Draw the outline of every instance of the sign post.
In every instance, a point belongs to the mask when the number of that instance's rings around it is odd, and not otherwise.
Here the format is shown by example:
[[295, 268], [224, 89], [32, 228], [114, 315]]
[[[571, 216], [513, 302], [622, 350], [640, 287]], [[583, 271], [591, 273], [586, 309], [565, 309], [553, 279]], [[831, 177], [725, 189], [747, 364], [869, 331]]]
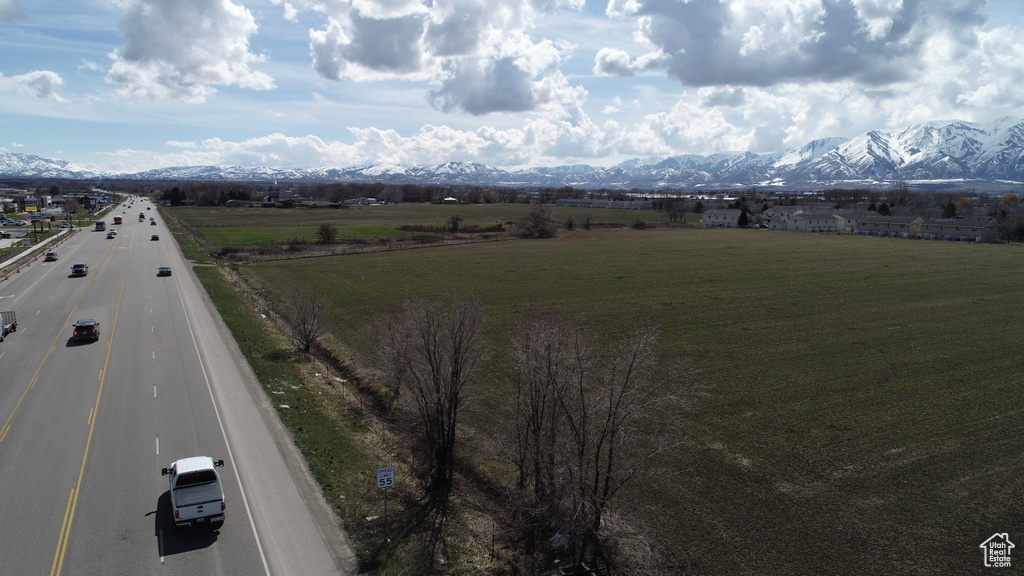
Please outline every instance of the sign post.
[[387, 488], [394, 486], [395, 476], [394, 466], [388, 466], [386, 467], [381, 467], [377, 469], [377, 487], [384, 490], [384, 510], [383, 514], [384, 526], [384, 542], [389, 542], [387, 526]]

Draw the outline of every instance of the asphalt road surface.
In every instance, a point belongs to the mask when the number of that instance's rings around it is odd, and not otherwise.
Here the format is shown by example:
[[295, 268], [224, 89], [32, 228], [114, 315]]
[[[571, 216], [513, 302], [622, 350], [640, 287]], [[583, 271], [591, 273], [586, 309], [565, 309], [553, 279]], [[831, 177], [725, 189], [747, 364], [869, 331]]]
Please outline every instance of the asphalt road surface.
[[[34, 262], [0, 284], [0, 310], [15, 310], [19, 328], [0, 345], [0, 574], [36, 575], [221, 574], [230, 576], [355, 574], [357, 565], [346, 538], [308, 474], [304, 464], [240, 353], [183, 259], [163, 222], [150, 226], [146, 202], [135, 201], [114, 239], [85, 229], [56, 247], [58, 262]], [[167, 480], [159, 471], [177, 459], [198, 454], [226, 460], [221, 472], [227, 503], [226, 520], [222, 528], [176, 529], [171, 518]], [[73, 323], [82, 318], [100, 322], [100, 339], [94, 343], [71, 340]], [[78, 261], [90, 265], [87, 277], [70, 277], [70, 266]], [[157, 277], [158, 266], [172, 266], [173, 276]], [[148, 220], [137, 221], [140, 205]]]

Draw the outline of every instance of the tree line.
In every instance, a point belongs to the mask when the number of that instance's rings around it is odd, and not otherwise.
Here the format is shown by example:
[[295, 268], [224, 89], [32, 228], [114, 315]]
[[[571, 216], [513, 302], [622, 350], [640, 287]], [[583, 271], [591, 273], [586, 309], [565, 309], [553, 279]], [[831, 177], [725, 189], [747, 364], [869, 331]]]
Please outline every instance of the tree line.
[[[387, 396], [385, 420], [416, 442], [410, 450], [421, 493], [416, 518], [427, 525], [434, 546], [442, 540], [464, 468], [476, 457], [507, 462], [513, 473], [501, 488], [505, 493], [500, 532], [506, 545], [516, 553], [518, 569], [534, 575], [559, 565], [585, 564], [608, 572], [625, 568], [618, 560], [617, 535], [605, 520], [617, 497], [666, 453], [678, 447], [667, 428], [678, 426], [684, 409], [694, 396], [694, 375], [683, 363], [665, 358], [659, 346], [659, 329], [651, 323], [639, 323], [610, 343], [589, 334], [584, 317], [571, 316], [554, 307], [533, 306], [525, 312], [510, 342], [511, 369], [501, 385], [511, 415], [504, 444], [496, 454], [462, 454], [461, 418], [472, 398], [482, 390], [481, 360], [496, 352], [483, 338], [486, 312], [479, 298], [453, 292], [438, 299], [407, 299], [402, 308], [378, 316], [367, 329], [375, 356], [367, 362], [380, 377]], [[321, 294], [298, 290], [288, 296], [289, 321], [298, 344], [307, 351], [322, 333], [327, 303]], [[441, 552], [431, 549], [425, 551], [429, 559]]]
[[[693, 197], [693, 192], [681, 189], [643, 190], [581, 189], [567, 186], [532, 189], [507, 187], [366, 183], [275, 184], [244, 182], [164, 182], [121, 180], [106, 180], [100, 183], [66, 180], [24, 181], [6, 181], [5, 186], [33, 190], [38, 193], [84, 195], [97, 185], [111, 192], [145, 195], [156, 192], [160, 199], [172, 205], [189, 204], [204, 206], [224, 205], [229, 200], [255, 202], [288, 189], [299, 197], [316, 201], [340, 203], [352, 199], [372, 197], [384, 202], [441, 203], [448, 197], [467, 204], [492, 203], [525, 203], [548, 204], [563, 199], [595, 199], [622, 200], [638, 197], [650, 197], [653, 208], [668, 215], [670, 222], [686, 222], [686, 213], [701, 213], [709, 207], [741, 208], [748, 220], [772, 206], [814, 204], [837, 209], [864, 207], [881, 215], [913, 215], [928, 218], [946, 218], [981, 214], [994, 218], [999, 226], [1001, 240], [1024, 241], [1024, 203], [1018, 193], [985, 194], [973, 189], [958, 191], [913, 191], [906, 183], [898, 182], [887, 189], [845, 188], [822, 189], [812, 194], [793, 192], [764, 192], [752, 187], [742, 191], [702, 192], [700, 197]], [[734, 198], [728, 203], [717, 198]]]

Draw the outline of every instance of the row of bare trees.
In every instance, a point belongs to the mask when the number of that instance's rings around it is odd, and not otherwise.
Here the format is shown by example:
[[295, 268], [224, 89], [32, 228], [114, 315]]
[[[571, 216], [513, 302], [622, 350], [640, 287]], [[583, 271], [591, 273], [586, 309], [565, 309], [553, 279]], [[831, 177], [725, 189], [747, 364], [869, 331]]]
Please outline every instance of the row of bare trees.
[[[685, 407], [679, 386], [693, 375], [682, 365], [666, 367], [658, 355], [659, 330], [651, 325], [642, 325], [606, 346], [596, 346], [587, 335], [582, 320], [551, 310], [534, 309], [525, 314], [513, 342], [515, 426], [511, 458], [517, 472], [512, 525], [525, 557], [539, 570], [558, 560], [589, 563], [592, 567], [614, 568], [614, 535], [604, 529], [604, 517], [616, 495], [656, 457], [678, 445], [677, 441], [650, 441], [658, 417], [646, 418], [656, 405], [660, 413], [675, 413]], [[679, 437], [659, 434], [661, 438]]]
[[[682, 398], [677, 391], [691, 374], [678, 366], [667, 367], [658, 356], [659, 330], [646, 324], [608, 346], [596, 346], [587, 336], [581, 319], [536, 307], [525, 314], [512, 341], [513, 372], [506, 387], [512, 420], [504, 455], [517, 471], [507, 486], [510, 543], [517, 547], [528, 570], [539, 571], [556, 561], [613, 565], [604, 517], [616, 496], [648, 463], [677, 444], [652, 441], [646, 433], [653, 429], [648, 422], [640, 426], [646, 411], [656, 405], [663, 414], [671, 402]], [[372, 325], [377, 367], [386, 378], [393, 402], [390, 408], [411, 416], [418, 444], [413, 449], [423, 483], [425, 507], [435, 514], [439, 531], [449, 511], [450, 499], [456, 487], [457, 463], [472, 460], [455, 456], [459, 448], [459, 419], [469, 395], [481, 385], [480, 362], [488, 350], [483, 339], [484, 309], [478, 298], [452, 293], [442, 300], [407, 300], [402, 311], [381, 316]]]
[[[475, 370], [484, 350], [480, 334], [483, 317], [482, 307], [477, 299], [456, 295], [443, 302], [407, 301], [403, 313], [383, 315], [373, 323], [371, 330], [376, 346], [379, 366], [390, 381], [394, 403], [407, 398], [413, 406], [421, 432], [415, 436], [420, 443], [413, 452], [418, 455], [425, 482], [426, 507], [434, 518], [444, 519], [447, 515], [455, 474], [456, 433], [460, 411], [464, 404], [464, 392], [475, 380]], [[329, 310], [328, 301], [317, 291], [295, 288], [286, 295], [287, 321], [299, 348], [307, 354], [326, 331]]]
[[[528, 571], [539, 572], [558, 561], [614, 567], [614, 534], [606, 528], [605, 517], [616, 495], [660, 456], [678, 445], [679, 435], [662, 428], [675, 426], [693, 393], [692, 374], [683, 364], [666, 362], [659, 356], [659, 329], [643, 323], [614, 342], [597, 345], [586, 331], [583, 318], [569, 316], [556, 309], [532, 307], [524, 313], [511, 341], [511, 369], [506, 388], [511, 421], [503, 453], [516, 473], [508, 482], [508, 524], [505, 529]], [[412, 449], [423, 485], [423, 515], [433, 519], [435, 528], [442, 531], [456, 484], [457, 463], [468, 458], [457, 459], [459, 420], [468, 396], [481, 385], [480, 363], [487, 350], [483, 337], [484, 309], [478, 298], [454, 293], [437, 300], [408, 300], [401, 311], [381, 315], [370, 326], [379, 373], [385, 376], [395, 422], [411, 422]], [[317, 292], [295, 290], [288, 297], [289, 321], [299, 347], [308, 352], [327, 327], [327, 300]]]

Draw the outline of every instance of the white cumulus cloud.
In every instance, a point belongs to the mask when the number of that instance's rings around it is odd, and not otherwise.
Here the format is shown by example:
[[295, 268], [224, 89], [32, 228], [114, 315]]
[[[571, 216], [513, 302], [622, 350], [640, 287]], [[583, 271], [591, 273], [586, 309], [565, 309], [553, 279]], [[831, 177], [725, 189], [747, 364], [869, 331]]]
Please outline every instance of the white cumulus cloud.
[[580, 93], [559, 70], [559, 65], [573, 53], [574, 46], [559, 39], [533, 37], [530, 33], [541, 16], [563, 8], [580, 9], [583, 3], [578, 0], [439, 0], [429, 2], [406, 0], [337, 2], [329, 0], [293, 0], [283, 4], [286, 17], [295, 20], [300, 13], [309, 12], [323, 15], [324, 26], [309, 31], [313, 67], [326, 79], [362, 82], [392, 79], [427, 82], [437, 87], [426, 94], [428, 101], [438, 109], [447, 112], [466, 112], [472, 115], [534, 111], [567, 102], [574, 103]]
[[[605, 0], [604, 10], [580, 0], [271, 0], [275, 14], [251, 0], [116, 0], [68, 4], [54, 14], [56, 3], [0, 0], [0, 23], [10, 35], [11, 57], [0, 62], [0, 106], [5, 113], [32, 114], [41, 123], [71, 116], [123, 127], [132, 122], [156, 142], [107, 155], [112, 164], [139, 167], [212, 164], [297, 168], [316, 165], [433, 164], [458, 160], [512, 167], [582, 163], [609, 165], [631, 157], [736, 151], [771, 152], [801, 146], [812, 140], [941, 119], [986, 122], [1005, 115], [1024, 116], [1024, 11], [1010, 0], [623, 0]], [[113, 129], [92, 131], [112, 140], [125, 132]], [[75, 95], [75, 111], [64, 105], [63, 93]], [[97, 147], [93, 139], [79, 146], [91, 155]], [[36, 138], [14, 130], [7, 140]], [[95, 71], [103, 71], [108, 83], [100, 86]], [[44, 41], [54, 50], [33, 49]]]
[[[737, 85], [766, 86], [795, 81], [816, 80], [833, 81], [847, 79], [878, 85], [913, 78], [918, 59], [925, 55], [933, 38], [944, 38], [966, 52], [976, 44], [975, 31], [984, 21], [985, 0], [734, 0], [681, 2], [677, 0], [610, 0], [608, 14], [637, 19], [637, 38], [644, 47], [653, 46], [665, 56], [659, 63], [668, 75], [687, 86]], [[611, 61], [604, 52], [606, 66], [627, 61], [620, 53]]]
[[605, 47], [600, 49], [597, 53], [593, 70], [595, 74], [605, 76], [616, 76], [623, 77], [632, 76], [648, 70], [659, 68], [666, 57], [659, 51], [647, 52], [635, 58], [630, 57], [626, 50]]
[[254, 17], [245, 7], [230, 0], [121, 0], [119, 6], [122, 11], [120, 29], [127, 43], [112, 53], [113, 64], [106, 77], [109, 82], [123, 85], [122, 93], [131, 97], [150, 99], [174, 98], [193, 103], [203, 102], [221, 86], [233, 85], [256, 90], [266, 90], [274, 87], [274, 80], [265, 73], [253, 70], [251, 66], [264, 60], [265, 56], [252, 53], [249, 49], [249, 38], [256, 33], [258, 27]]
[[1024, 113], [1024, 96], [1015, 87], [1024, 82], [1024, 36], [1011, 26], [988, 26], [985, 0], [608, 0], [606, 16], [634, 22], [634, 49], [621, 42], [595, 50], [593, 73], [621, 77], [661, 74], [684, 89], [671, 110], [651, 113], [631, 127], [624, 127], [620, 150], [706, 153], [727, 150], [773, 151], [802, 145], [817, 137], [851, 135], [874, 129], [891, 129], [942, 117], [988, 122], [993, 116]]
[[24, 15], [18, 5], [17, 0], [0, 0], [0, 22], [12, 22], [24, 16]]
[[60, 102], [66, 101], [56, 91], [63, 83], [63, 79], [55, 72], [43, 70], [39, 70], [24, 74], [7, 77], [0, 73], [0, 93], [22, 96], [33, 96], [40, 99], [48, 99]]

